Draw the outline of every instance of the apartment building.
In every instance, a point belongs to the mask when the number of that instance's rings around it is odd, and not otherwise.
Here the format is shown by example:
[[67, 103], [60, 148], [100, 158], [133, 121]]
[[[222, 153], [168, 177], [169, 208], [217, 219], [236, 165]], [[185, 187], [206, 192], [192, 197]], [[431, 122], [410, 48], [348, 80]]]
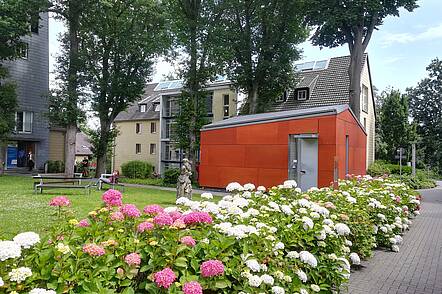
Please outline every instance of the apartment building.
[[[181, 79], [149, 84], [145, 87], [145, 92], [141, 100], [133, 104], [125, 111], [119, 114], [115, 120], [114, 125], [120, 131], [115, 140], [115, 146], [113, 162], [114, 168], [120, 170], [123, 163], [133, 160], [141, 160], [150, 162], [155, 168], [156, 172], [162, 173], [169, 168], [179, 167], [183, 156], [182, 152], [174, 146], [173, 137], [173, 128], [179, 109], [179, 97], [183, 87]], [[237, 94], [230, 81], [221, 78], [207, 85], [208, 95], [206, 101], [207, 117], [210, 123], [236, 116], [237, 111]]]
[[2, 64], [9, 70], [9, 79], [15, 82], [17, 86], [16, 90], [17, 94], [18, 110], [16, 113], [16, 125], [15, 129], [11, 135], [6, 152], [6, 169], [11, 169], [28, 166], [28, 156], [29, 152], [33, 153], [36, 168], [41, 170], [48, 159], [49, 147], [49, 129], [48, 120], [46, 114], [48, 110], [47, 96], [49, 89], [49, 58], [48, 35], [48, 13], [41, 13], [39, 18], [31, 27], [32, 34], [23, 37], [24, 45], [20, 51], [21, 57], [12, 61], [6, 61]]

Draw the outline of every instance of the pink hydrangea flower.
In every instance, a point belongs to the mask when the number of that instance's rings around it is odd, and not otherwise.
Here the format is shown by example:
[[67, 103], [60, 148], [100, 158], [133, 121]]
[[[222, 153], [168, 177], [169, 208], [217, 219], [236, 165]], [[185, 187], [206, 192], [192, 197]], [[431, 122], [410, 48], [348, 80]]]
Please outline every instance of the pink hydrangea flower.
[[139, 254], [137, 253], [131, 253], [127, 255], [126, 255], [124, 259], [126, 263], [130, 266], [137, 266], [141, 264], [141, 258]]
[[70, 206], [71, 202], [70, 201], [67, 197], [63, 196], [58, 196], [51, 199], [49, 205], [52, 206], [56, 206], [61, 207]]
[[203, 291], [201, 286], [198, 282], [194, 281], [192, 281], [184, 284], [183, 289], [183, 293], [186, 294], [203, 294]]
[[142, 233], [146, 231], [149, 231], [154, 229], [154, 225], [152, 223], [145, 221], [147, 222], [144, 222], [140, 223], [137, 227], [137, 231], [140, 233]]
[[157, 215], [156, 215], [153, 220], [156, 225], [162, 226], [169, 225], [169, 226], [173, 224], [173, 220], [171, 216], [169, 214], [165, 213], [161, 213]]
[[146, 214], [152, 215], [156, 215], [163, 212], [165, 210], [159, 205], [154, 204], [152, 205], [148, 205], [144, 207], [143, 212]]
[[137, 207], [133, 204], [124, 204], [120, 209], [120, 210], [126, 217], [133, 218], [139, 217], [141, 214]]
[[211, 216], [206, 212], [192, 212], [188, 214], [187, 214], [182, 217], [183, 220], [186, 225], [200, 223], [206, 223], [211, 224], [212, 222], [213, 221]]
[[183, 215], [179, 212], [177, 211], [173, 211], [168, 214], [172, 217], [173, 221], [177, 221], [176, 220], [181, 218], [182, 216]]
[[188, 246], [193, 247], [196, 245], [196, 241], [194, 240], [192, 236], [185, 236], [180, 239], [180, 241], [181, 243]]
[[201, 275], [204, 277], [211, 277], [219, 275], [222, 275], [224, 272], [224, 266], [222, 262], [218, 260], [209, 260], [204, 262], [200, 265]]
[[123, 221], [124, 219], [124, 215], [123, 213], [119, 211], [117, 211], [113, 212], [110, 216], [110, 219], [114, 221]]
[[90, 225], [89, 220], [87, 219], [82, 219], [82, 221], [81, 219], [77, 225], [79, 227], [89, 227]]
[[161, 288], [162, 287], [168, 289], [176, 279], [177, 278], [174, 272], [169, 268], [166, 268], [154, 274], [154, 280], [157, 286]]
[[122, 204], [122, 195], [120, 191], [112, 189], [108, 189], [102, 196], [102, 200], [106, 203], [107, 206], [121, 206]]
[[94, 244], [85, 244], [82, 249], [84, 253], [86, 253], [90, 255], [91, 256], [101, 256], [105, 254], [105, 252], [104, 248], [98, 245]]

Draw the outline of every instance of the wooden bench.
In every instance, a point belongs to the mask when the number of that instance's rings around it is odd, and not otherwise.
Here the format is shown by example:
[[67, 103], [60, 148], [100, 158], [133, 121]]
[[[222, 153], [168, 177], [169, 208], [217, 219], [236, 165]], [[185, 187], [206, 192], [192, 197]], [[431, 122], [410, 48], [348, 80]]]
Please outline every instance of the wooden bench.
[[124, 184], [107, 181], [106, 181], [102, 179], [107, 179], [111, 177], [113, 175], [111, 174], [101, 174], [101, 175], [98, 181], [98, 189], [101, 190], [103, 186], [103, 184], [107, 184], [107, 185], [111, 186], [112, 189], [115, 189], [116, 185], [118, 187], [121, 187], [123, 193], [124, 191]]
[[90, 190], [92, 183], [90, 182], [91, 178], [84, 178], [80, 175], [79, 177], [77, 174], [73, 177], [67, 177], [63, 175], [41, 175], [33, 176], [34, 182], [34, 192], [40, 191], [41, 195], [44, 189], [62, 188], [65, 189], [84, 189], [87, 194], [90, 195]]

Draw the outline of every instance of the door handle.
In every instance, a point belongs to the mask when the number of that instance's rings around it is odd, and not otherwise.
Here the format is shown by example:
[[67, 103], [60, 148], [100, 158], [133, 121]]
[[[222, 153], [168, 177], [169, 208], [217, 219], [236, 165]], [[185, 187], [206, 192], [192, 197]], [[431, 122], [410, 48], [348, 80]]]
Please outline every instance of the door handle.
[[305, 174], [307, 172], [305, 170], [301, 170], [300, 172], [301, 174]]

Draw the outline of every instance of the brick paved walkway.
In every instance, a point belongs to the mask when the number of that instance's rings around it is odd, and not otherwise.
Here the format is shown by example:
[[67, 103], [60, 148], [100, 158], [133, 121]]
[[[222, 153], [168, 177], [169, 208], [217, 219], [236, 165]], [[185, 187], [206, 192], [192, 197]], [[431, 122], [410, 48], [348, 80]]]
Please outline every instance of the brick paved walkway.
[[373, 257], [368, 261], [363, 263], [363, 268], [351, 274], [350, 283], [347, 293], [354, 294], [442, 294], [442, 186], [442, 182], [439, 182], [439, 187], [431, 190], [422, 190], [421, 192], [424, 198], [422, 205], [422, 214], [414, 220], [410, 231], [405, 234], [404, 239], [404, 243], [400, 247], [400, 253], [380, 251], [376, 251]]

